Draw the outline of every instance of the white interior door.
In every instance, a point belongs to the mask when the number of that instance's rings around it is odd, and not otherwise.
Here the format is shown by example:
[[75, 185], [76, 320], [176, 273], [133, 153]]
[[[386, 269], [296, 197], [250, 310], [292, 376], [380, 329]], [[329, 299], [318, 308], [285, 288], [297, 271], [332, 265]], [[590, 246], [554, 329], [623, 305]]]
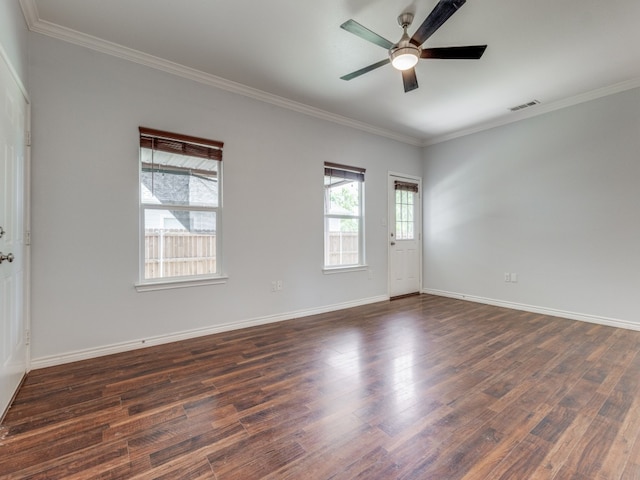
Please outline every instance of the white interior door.
[[24, 245], [25, 225], [25, 153], [27, 102], [4, 59], [0, 55], [0, 253], [0, 333], [0, 418], [8, 407], [27, 370], [27, 355], [25, 315], [25, 249]]
[[389, 229], [390, 297], [392, 297], [419, 292], [421, 287], [421, 249], [422, 241], [421, 220], [420, 179], [389, 175], [389, 210], [390, 214]]

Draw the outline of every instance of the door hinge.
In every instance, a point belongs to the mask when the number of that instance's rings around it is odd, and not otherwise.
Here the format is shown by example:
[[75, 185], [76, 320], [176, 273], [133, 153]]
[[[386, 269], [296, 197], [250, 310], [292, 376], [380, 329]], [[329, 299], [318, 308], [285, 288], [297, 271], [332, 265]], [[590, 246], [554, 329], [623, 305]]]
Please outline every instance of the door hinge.
[[25, 233], [25, 242], [24, 240], [25, 245], [30, 246], [31, 244], [31, 234], [30, 230], [26, 230]]
[[30, 329], [26, 329], [25, 331], [25, 335], [24, 337], [25, 341], [25, 345], [30, 345], [30, 339], [31, 341], [30, 333]]
[[29, 130], [28, 129], [25, 133], [25, 145], [27, 146], [31, 146], [31, 131]]

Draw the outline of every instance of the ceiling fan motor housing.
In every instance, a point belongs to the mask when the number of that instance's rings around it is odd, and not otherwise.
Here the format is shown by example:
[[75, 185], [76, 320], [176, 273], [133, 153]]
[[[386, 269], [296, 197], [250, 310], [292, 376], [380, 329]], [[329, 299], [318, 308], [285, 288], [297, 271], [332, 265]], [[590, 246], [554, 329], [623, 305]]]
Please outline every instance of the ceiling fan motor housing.
[[397, 19], [399, 26], [404, 29], [410, 26], [414, 18], [414, 15], [410, 12], [407, 12], [400, 14]]

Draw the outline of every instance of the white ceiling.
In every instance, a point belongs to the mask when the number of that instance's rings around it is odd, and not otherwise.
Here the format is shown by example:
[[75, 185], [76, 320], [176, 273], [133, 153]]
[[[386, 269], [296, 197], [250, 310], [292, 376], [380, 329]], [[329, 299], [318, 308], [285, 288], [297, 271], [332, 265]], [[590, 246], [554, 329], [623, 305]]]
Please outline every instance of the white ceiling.
[[[385, 50], [339, 28], [344, 21], [351, 18], [395, 43], [403, 34], [395, 19], [403, 11], [412, 11], [417, 16], [409, 30], [410, 36], [436, 4], [438, 0], [255, 0], [242, 4], [236, 0], [20, 0], [31, 30], [71, 41], [257, 98], [418, 145], [432, 143], [640, 85], [640, 0], [469, 0], [424, 44], [428, 47], [489, 44], [481, 60], [421, 60], [416, 69], [420, 89], [404, 94], [401, 73], [387, 65], [348, 82], [338, 77], [387, 57]], [[537, 98], [542, 104], [513, 114], [508, 108]]]

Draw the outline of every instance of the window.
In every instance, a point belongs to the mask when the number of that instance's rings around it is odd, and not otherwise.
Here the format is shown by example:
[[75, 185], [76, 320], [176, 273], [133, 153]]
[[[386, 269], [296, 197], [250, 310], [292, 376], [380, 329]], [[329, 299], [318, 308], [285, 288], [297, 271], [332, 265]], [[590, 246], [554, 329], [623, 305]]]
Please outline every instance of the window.
[[395, 180], [395, 185], [395, 231], [397, 240], [415, 240], [415, 221], [414, 216], [415, 208], [414, 203], [415, 197], [418, 192], [418, 185], [413, 183], [404, 182]]
[[220, 250], [221, 194], [222, 168], [222, 142], [193, 137], [140, 127], [140, 178], [141, 254], [140, 277], [142, 283], [183, 280], [221, 276]]
[[329, 163], [325, 163], [324, 176], [324, 199], [325, 267], [330, 268], [364, 265], [363, 195], [364, 175], [365, 169]]

